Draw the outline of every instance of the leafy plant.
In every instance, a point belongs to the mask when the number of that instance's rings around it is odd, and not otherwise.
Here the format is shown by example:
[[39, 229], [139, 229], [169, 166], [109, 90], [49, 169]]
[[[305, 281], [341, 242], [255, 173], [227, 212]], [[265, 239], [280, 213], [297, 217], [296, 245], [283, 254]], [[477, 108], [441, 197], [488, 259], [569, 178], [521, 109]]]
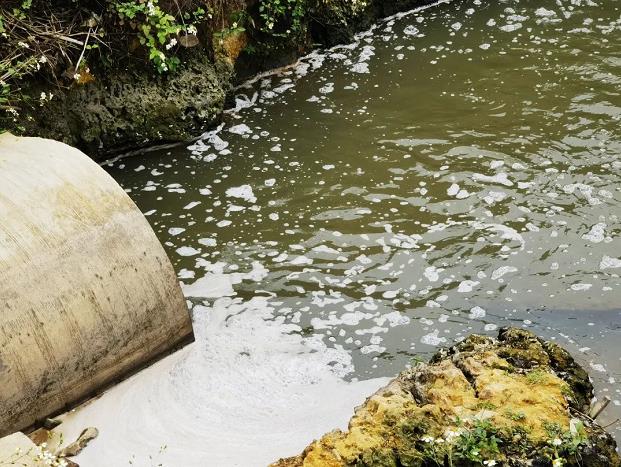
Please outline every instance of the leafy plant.
[[535, 369], [527, 374], [526, 377], [527, 383], [533, 385], [542, 383], [547, 379], [548, 375], [545, 371], [539, 369]]
[[[174, 16], [164, 11], [159, 5], [157, 0], [150, 0], [144, 3], [139, 0], [131, 0], [127, 1], [115, 1], [112, 6], [122, 21], [128, 20], [131, 26], [138, 30], [140, 44], [146, 47], [149, 59], [160, 73], [175, 70], [181, 61], [171, 50], [176, 48], [178, 42], [177, 38], [181, 32], [194, 36], [198, 33], [196, 26], [192, 23], [187, 25], [184, 23], [180, 24]], [[196, 10], [192, 14], [188, 13], [188, 17], [198, 21], [206, 11], [201, 8]]]
[[560, 467], [567, 464], [567, 459], [571, 457], [579, 459], [580, 451], [580, 447], [588, 442], [588, 437], [583, 424], [579, 419], [572, 419], [570, 422], [570, 429], [565, 431], [558, 424], [548, 424], [544, 426], [549, 435], [548, 446], [544, 451], [544, 455], [552, 462], [553, 467]]
[[229, 36], [241, 33], [246, 30], [246, 23], [250, 20], [247, 12], [240, 10], [233, 12], [230, 19], [229, 26], [225, 26], [219, 31], [214, 33], [214, 38], [221, 40]]
[[[455, 430], [447, 430], [442, 437], [425, 436], [421, 438], [423, 458], [443, 467], [448, 462], [448, 466], [453, 466], [455, 460], [465, 460], [488, 466], [496, 466], [496, 460], [500, 455], [499, 445], [503, 442], [497, 435], [497, 430], [489, 421], [481, 420], [475, 420], [470, 428], [461, 427]], [[461, 425], [459, 419], [456, 424]]]
[[497, 458], [500, 453], [499, 445], [503, 442], [498, 436], [498, 431], [488, 420], [476, 420], [471, 429], [462, 432], [456, 444], [456, 450], [457, 454], [460, 458], [469, 460], [475, 462], [482, 462], [486, 459], [492, 459]]
[[303, 30], [303, 19], [307, 12], [308, 8], [306, 0], [261, 0], [259, 7], [259, 15], [262, 21], [261, 30], [274, 36], [280, 36], [285, 37], [300, 34]]
[[514, 421], [522, 421], [526, 419], [526, 415], [521, 411], [517, 411], [517, 412], [510, 410], [506, 410], [504, 414], [508, 418]]

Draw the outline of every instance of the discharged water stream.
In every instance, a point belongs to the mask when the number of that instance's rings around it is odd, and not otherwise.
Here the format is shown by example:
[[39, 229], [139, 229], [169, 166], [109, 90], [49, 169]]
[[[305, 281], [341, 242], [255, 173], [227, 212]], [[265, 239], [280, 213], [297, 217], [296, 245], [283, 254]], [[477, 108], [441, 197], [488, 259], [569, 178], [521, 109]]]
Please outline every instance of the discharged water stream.
[[226, 124], [189, 146], [116, 161], [106, 167], [145, 213], [171, 256], [193, 313], [198, 342], [126, 382], [70, 417], [65, 426], [69, 435], [86, 425], [97, 425], [103, 434], [78, 457], [88, 465], [176, 465], [253, 466], [296, 452], [325, 431], [345, 424], [355, 406], [417, 355], [427, 356], [475, 331], [494, 334], [499, 326], [523, 326], [568, 348], [592, 374], [600, 397], [607, 395], [613, 400], [601, 423], [620, 418], [621, 336], [621, 6], [617, 0], [477, 1], [448, 2], [385, 20], [350, 44], [311, 54], [292, 67], [240, 87], [235, 107], [227, 113]]

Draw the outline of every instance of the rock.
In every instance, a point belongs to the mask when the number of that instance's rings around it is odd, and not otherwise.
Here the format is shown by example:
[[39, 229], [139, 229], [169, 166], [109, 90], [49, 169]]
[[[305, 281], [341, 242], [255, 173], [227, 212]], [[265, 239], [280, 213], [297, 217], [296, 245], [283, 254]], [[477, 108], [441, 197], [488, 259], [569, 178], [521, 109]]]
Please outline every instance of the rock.
[[22, 465], [26, 467], [37, 466], [38, 464], [28, 456], [24, 454], [33, 450], [36, 446], [27, 436], [20, 432], [17, 432], [5, 437], [0, 438], [0, 465]]
[[[83, 85], [75, 85], [67, 90], [58, 90], [51, 105], [25, 109], [21, 123], [25, 128], [25, 133], [58, 140], [80, 149], [95, 158], [135, 149], [142, 146], [172, 142], [187, 141], [199, 135], [206, 128], [218, 122], [224, 109], [225, 98], [232, 85], [231, 80], [232, 69], [224, 64], [215, 64], [205, 52], [196, 51], [177, 72], [168, 76], [157, 76], [153, 71], [140, 69], [133, 72], [120, 70]], [[35, 88], [29, 93], [36, 94], [40, 89]]]
[[496, 465], [501, 466], [579, 466], [600, 467], [621, 465], [614, 439], [586, 415], [593, 392], [588, 375], [565, 350], [522, 329], [509, 328], [500, 330], [498, 338], [475, 335], [450, 348], [440, 350], [427, 364], [421, 363], [405, 371], [357, 408], [346, 432], [336, 430], [313, 442], [298, 456], [277, 461], [272, 467], [323, 467], [352, 466], [403, 467]]
[[58, 452], [56, 456], [63, 457], [71, 457], [75, 456], [80, 453], [89, 442], [97, 437], [99, 433], [97, 429], [98, 428], [90, 427], [82, 431], [82, 432], [76, 441], [70, 444]]
[[48, 430], [37, 430], [37, 434], [26, 436], [21, 432], [17, 432], [0, 439], [0, 466], [41, 467], [63, 465], [67, 467], [79, 467], [78, 464], [62, 458], [60, 456], [52, 454], [50, 446], [44, 441], [40, 443], [33, 442], [33, 438], [44, 437], [51, 439], [58, 439], [58, 434], [54, 434], [44, 433]]

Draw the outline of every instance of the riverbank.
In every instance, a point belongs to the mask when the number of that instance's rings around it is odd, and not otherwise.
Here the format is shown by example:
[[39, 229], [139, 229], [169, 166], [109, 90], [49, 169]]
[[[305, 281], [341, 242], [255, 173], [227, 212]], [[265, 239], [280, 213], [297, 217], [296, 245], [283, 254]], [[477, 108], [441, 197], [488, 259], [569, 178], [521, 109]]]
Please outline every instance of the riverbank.
[[[0, 64], [5, 87], [0, 125], [16, 134], [39, 136], [58, 140], [78, 148], [97, 159], [147, 146], [190, 140], [221, 121], [226, 103], [233, 99], [235, 84], [258, 72], [289, 64], [313, 48], [351, 41], [356, 32], [367, 28], [381, 17], [428, 4], [432, 0], [293, 0], [286, 2], [259, 1], [207, 2], [206, 9], [190, 1], [184, 3], [182, 8], [171, 2], [112, 1], [105, 9], [87, 2], [79, 7], [36, 0], [26, 10], [4, 5], [0, 13], [8, 39]], [[57, 18], [68, 18], [53, 25], [65, 39], [45, 42], [36, 35], [46, 36], [33, 26], [36, 22], [51, 23]], [[23, 30], [32, 35], [18, 34]]]

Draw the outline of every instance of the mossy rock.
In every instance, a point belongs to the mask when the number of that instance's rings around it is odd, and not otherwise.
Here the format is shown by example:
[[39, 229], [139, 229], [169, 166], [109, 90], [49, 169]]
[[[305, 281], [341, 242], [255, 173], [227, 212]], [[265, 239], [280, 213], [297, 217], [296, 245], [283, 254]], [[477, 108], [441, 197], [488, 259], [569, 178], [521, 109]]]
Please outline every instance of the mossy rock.
[[497, 466], [551, 466], [554, 460], [568, 466], [621, 466], [614, 438], [585, 415], [593, 393], [587, 374], [573, 359], [569, 353], [557, 345], [543, 340], [522, 328], [501, 329], [497, 338], [473, 335], [453, 347], [442, 349], [426, 364], [422, 363], [405, 371], [369, 398], [355, 413], [346, 432], [336, 430], [313, 442], [298, 456], [277, 461], [273, 467], [365, 466], [386, 467], [447, 465], [469, 467], [493, 460]]

